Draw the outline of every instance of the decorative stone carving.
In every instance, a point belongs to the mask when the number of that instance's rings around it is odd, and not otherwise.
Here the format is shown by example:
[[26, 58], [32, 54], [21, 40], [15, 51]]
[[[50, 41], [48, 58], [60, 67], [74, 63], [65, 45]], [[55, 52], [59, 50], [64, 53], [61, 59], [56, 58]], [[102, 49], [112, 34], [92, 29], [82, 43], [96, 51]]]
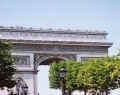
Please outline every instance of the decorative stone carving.
[[52, 34], [52, 37], [58, 37], [58, 34]]
[[33, 38], [34, 37], [37, 37], [38, 35], [38, 33], [32, 33]]
[[88, 35], [86, 36], [90, 39], [93, 39], [94, 37], [94, 35]]
[[58, 50], [58, 47], [53, 47], [53, 50], [56, 50], [54, 51]]
[[15, 82], [16, 80], [16, 85], [12, 88], [8, 88], [7, 91], [8, 92], [7, 95], [25, 95], [25, 93], [27, 93], [27, 91], [25, 92], [24, 88], [22, 87], [28, 87], [26, 83], [21, 77], [14, 78]]
[[12, 32], [12, 36], [15, 37], [16, 37], [20, 36], [20, 32]]
[[101, 35], [97, 35], [97, 38], [98, 40], [105, 39], [105, 37]]
[[77, 35], [74, 34], [73, 36], [72, 34], [70, 38], [77, 38]]
[[[37, 32], [31, 30], [29, 31], [23, 31], [25, 30], [18, 32], [20, 31], [15, 31], [13, 32], [9, 30], [10, 31], [0, 31], [0, 33], [3, 37], [3, 38], [8, 36], [9, 34], [9, 38], [21, 40], [21, 38], [23, 38], [27, 36], [27, 38], [28, 36], [30, 40], [34, 40], [38, 39], [36, 40], [43, 38], [43, 37], [47, 37], [47, 40], [54, 41], [56, 41], [56, 38], [61, 39], [63, 41], [74, 41], [78, 40], [76, 41], [81, 42], [81, 40], [84, 40], [89, 41], [90, 38], [92, 43], [93, 42], [97, 40], [100, 40], [101, 42], [101, 39], [105, 41], [106, 41], [106, 33], [102, 32], [104, 33], [98, 32], [98, 34], [95, 32], [90, 32], [86, 31], [82, 32], [79, 31], [78, 33], [78, 31], [74, 32], [75, 31], [67, 32], [69, 31], [64, 31], [64, 34], [63, 31], [56, 32], [56, 31], [51, 30], [47, 30], [47, 32], [43, 33], [45, 32], [42, 32], [46, 30], [37, 30]], [[45, 38], [44, 40], [46, 40]], [[66, 39], [63, 39], [64, 38]]]
[[44, 33], [43, 35], [44, 37], [48, 37], [50, 35], [48, 33]]
[[0, 26], [0, 33], [2, 36], [1, 38], [10, 40], [8, 39], [10, 39], [15, 41], [17, 38], [17, 41], [21, 40], [21, 38], [23, 38], [22, 40], [24, 44], [24, 42], [28, 37], [30, 41], [31, 40], [44, 40], [42, 39], [44, 36], [45, 40], [54, 41], [56, 41], [56, 39], [60, 41], [67, 41], [72, 42], [70, 41], [78, 42], [89, 41], [87, 42], [91, 41], [89, 42], [95, 42], [96, 40], [100, 42], [103, 41], [101, 42], [106, 41], [107, 43], [106, 37], [107, 33], [104, 32], [106, 31], [100, 31], [94, 30], [96, 31], [86, 30], [73, 30], [67, 29], [69, 30], [59, 29], [41, 29], [43, 28], [36, 29], [32, 28], [18, 27], [20, 26], [14, 27], [8, 27]]
[[30, 60], [29, 56], [13, 56], [14, 60], [14, 64], [17, 65], [29, 65], [29, 60]]
[[3, 34], [2, 32], [3, 36], [10, 36], [10, 32], [3, 32]]
[[42, 45], [34, 44], [32, 45], [28, 44], [30, 45], [22, 44], [14, 44], [12, 49], [16, 51], [51, 51], [66, 52], [102, 52], [107, 53], [108, 52], [108, 48], [106, 47], [92, 46], [79, 46], [73, 45], [75, 46], [71, 45], [73, 46], [67, 45]]
[[86, 35], [79, 35], [80, 37], [80, 39], [85, 39], [86, 38], [87, 40]]
[[72, 54], [36, 54], [34, 55], [35, 59], [35, 64], [39, 64], [43, 61], [47, 59], [54, 58], [56, 58], [64, 60], [76, 60], [76, 55]]
[[25, 36], [28, 36], [28, 33], [24, 33]]

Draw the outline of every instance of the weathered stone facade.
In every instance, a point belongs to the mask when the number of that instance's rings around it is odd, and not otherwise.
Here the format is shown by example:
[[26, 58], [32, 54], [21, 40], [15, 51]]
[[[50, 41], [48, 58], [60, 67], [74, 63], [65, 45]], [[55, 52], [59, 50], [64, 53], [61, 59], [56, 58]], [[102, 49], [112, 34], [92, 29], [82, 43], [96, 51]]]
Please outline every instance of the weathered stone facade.
[[13, 52], [12, 54], [15, 61], [14, 62], [14, 63], [18, 70], [14, 76], [17, 77], [21, 77], [27, 84], [29, 88], [28, 91], [28, 95], [37, 95], [37, 71], [38, 73], [37, 67], [40, 65], [49, 65], [52, 61], [67, 60], [71, 60], [84, 61], [88, 59], [89, 58], [95, 58], [107, 55], [108, 53], [108, 48], [112, 46], [112, 43], [107, 42], [106, 35], [107, 37], [107, 33], [104, 31], [99, 31], [79, 30], [67, 30], [57, 29], [59, 30], [51, 29], [44, 29], [40, 28], [38, 29], [19, 27], [6, 27], [0, 26], [0, 39], [4, 41], [13, 41], [13, 49], [12, 47]]

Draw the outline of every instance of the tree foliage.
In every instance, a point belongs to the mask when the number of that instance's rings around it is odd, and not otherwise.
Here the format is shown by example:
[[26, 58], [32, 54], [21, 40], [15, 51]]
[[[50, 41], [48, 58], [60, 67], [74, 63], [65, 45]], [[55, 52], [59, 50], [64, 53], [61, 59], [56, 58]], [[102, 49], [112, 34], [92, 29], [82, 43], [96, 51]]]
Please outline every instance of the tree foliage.
[[6, 87], [10, 88], [14, 86], [16, 82], [14, 81], [12, 75], [15, 73], [16, 69], [13, 65], [14, 60], [13, 59], [11, 55], [12, 42], [4, 42], [0, 41], [0, 88], [5, 87]]
[[53, 62], [50, 66], [49, 74], [50, 88], [59, 89], [61, 88], [61, 82], [59, 76], [59, 70], [63, 67], [67, 70], [66, 77], [65, 76], [66, 82], [66, 88], [72, 91], [76, 90], [77, 88], [76, 80], [77, 78], [78, 69], [80, 65], [80, 62], [72, 61], [60, 61], [59, 63]]
[[106, 95], [108, 95], [108, 93], [112, 88], [112, 90], [120, 87], [120, 60], [119, 56], [108, 56], [99, 58], [93, 59], [91, 59], [86, 62], [67, 61], [61, 61], [58, 63], [55, 62], [50, 65], [50, 71], [49, 69], [50, 74], [49, 79], [51, 88], [60, 89], [61, 85], [60, 81], [59, 80], [59, 71], [63, 66], [66, 70], [67, 68], [67, 73], [65, 78], [66, 80], [66, 88], [72, 91], [77, 90], [86, 92], [88, 90], [92, 90], [90, 89], [97, 90], [101, 90], [106, 92]]
[[49, 78], [50, 84], [50, 88], [56, 89], [60, 88], [59, 77], [59, 72], [58, 74], [59, 70], [59, 64], [54, 62], [50, 65], [49, 74]]
[[82, 68], [79, 69], [77, 80], [79, 85], [81, 82], [90, 89], [98, 90], [102, 90], [106, 92], [106, 95], [108, 95], [108, 93], [111, 89], [115, 89], [119, 87], [118, 80], [119, 80], [118, 77], [119, 72], [118, 72], [120, 69], [120, 59], [116, 56], [111, 56], [113, 57], [105, 56], [107, 57], [103, 57], [98, 59], [92, 59], [84, 63], [84, 66], [83, 64]]
[[65, 61], [60, 61], [59, 63], [53, 62], [50, 66], [49, 74], [50, 88], [59, 89], [61, 88], [61, 83], [59, 75], [59, 71], [63, 66], [66, 70], [67, 63], [69, 62]]
[[66, 81], [66, 87], [72, 91], [77, 90], [81, 89], [79, 88], [76, 81], [79, 68], [82, 64], [80, 63], [82, 62], [72, 61], [68, 61], [67, 63], [67, 67], [66, 70], [67, 68]]

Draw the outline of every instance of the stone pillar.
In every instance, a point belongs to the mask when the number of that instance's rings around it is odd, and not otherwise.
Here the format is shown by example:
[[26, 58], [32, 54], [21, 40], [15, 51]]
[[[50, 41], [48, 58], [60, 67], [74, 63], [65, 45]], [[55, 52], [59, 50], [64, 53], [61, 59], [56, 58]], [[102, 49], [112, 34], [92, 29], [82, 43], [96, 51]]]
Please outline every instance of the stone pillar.
[[37, 90], [38, 84], [37, 78], [38, 74], [38, 71], [35, 71], [34, 76], [34, 95], [37, 95], [38, 93], [38, 88]]
[[28, 95], [37, 95], [37, 72], [39, 71], [35, 70], [34, 69], [34, 54], [32, 53], [27, 53], [19, 52], [16, 52], [12, 53], [12, 55], [14, 59], [14, 63], [17, 68], [17, 72], [15, 73], [14, 77], [20, 77], [25, 81], [28, 86]]

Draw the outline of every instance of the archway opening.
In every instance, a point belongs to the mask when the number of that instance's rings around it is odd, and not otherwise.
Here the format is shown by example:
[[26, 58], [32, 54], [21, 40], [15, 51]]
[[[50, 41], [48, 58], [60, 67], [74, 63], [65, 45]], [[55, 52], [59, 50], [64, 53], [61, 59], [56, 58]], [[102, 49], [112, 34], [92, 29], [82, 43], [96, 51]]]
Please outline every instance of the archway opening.
[[49, 58], [51, 59], [47, 59], [41, 62], [40, 65], [49, 65], [54, 62], [54, 61], [58, 63], [58, 62], [63, 60], [64, 59], [56, 58]]
[[65, 59], [55, 58], [51, 58], [47, 59], [41, 62], [38, 67], [39, 72], [38, 73], [38, 93], [41, 95], [47, 95], [49, 92], [49, 95], [54, 95], [52, 94], [56, 93], [56, 95], [61, 95], [61, 91], [59, 89], [55, 90], [56, 89], [50, 89], [49, 82], [49, 70], [50, 64], [54, 62], [54, 61], [57, 62], [64, 60]]

